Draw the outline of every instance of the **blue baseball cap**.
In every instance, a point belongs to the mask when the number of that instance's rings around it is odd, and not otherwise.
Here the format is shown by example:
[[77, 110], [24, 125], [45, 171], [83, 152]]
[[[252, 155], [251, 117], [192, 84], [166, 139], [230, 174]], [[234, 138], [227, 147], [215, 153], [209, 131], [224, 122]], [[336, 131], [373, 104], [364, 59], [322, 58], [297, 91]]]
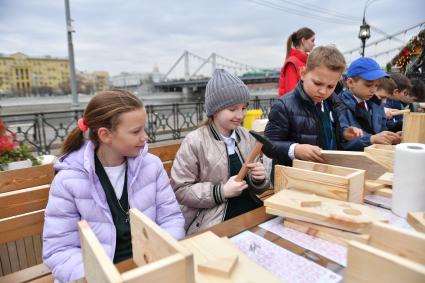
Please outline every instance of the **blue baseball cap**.
[[365, 80], [371, 81], [379, 79], [383, 77], [388, 77], [388, 73], [384, 72], [375, 60], [371, 58], [367, 57], [362, 57], [353, 61], [350, 65], [345, 75], [346, 78], [353, 77], [360, 77]]

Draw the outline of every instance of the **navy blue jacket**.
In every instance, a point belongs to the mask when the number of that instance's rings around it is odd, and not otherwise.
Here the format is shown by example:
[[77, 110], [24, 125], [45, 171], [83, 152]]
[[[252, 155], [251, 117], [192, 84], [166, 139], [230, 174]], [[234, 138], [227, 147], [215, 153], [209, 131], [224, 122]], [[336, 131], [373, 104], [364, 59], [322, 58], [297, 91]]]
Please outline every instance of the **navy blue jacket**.
[[350, 127], [354, 127], [361, 128], [365, 132], [363, 136], [348, 142], [342, 143], [342, 148], [345, 150], [362, 151], [364, 147], [371, 145], [370, 139], [372, 135], [374, 135], [382, 131], [386, 130], [386, 121], [383, 106], [378, 99], [373, 98], [367, 102], [368, 106], [371, 111], [372, 124], [370, 128], [367, 120], [362, 116], [357, 107], [357, 102], [356, 100], [349, 90], [345, 90], [340, 96], [343, 102], [346, 106], [346, 108], [340, 112], [338, 117], [341, 128], [344, 129]]
[[[278, 99], [272, 107], [269, 114], [269, 120], [266, 126], [265, 135], [268, 139], [272, 141], [274, 145], [273, 156], [268, 156], [273, 159], [273, 169], [275, 164], [291, 166], [292, 162], [288, 155], [288, 151], [292, 143], [319, 145], [319, 125], [320, 121], [316, 113], [315, 105], [308, 95], [303, 91], [302, 82], [299, 82], [293, 91]], [[345, 107], [336, 94], [332, 94], [326, 101], [332, 114], [335, 118], [332, 124], [337, 142], [337, 147], [340, 148], [339, 144], [340, 136], [340, 128], [336, 118], [340, 107]]]
[[[397, 132], [402, 130], [403, 119], [403, 115], [398, 115], [386, 120], [386, 126], [389, 131]], [[385, 107], [395, 109], [400, 109], [398, 110], [404, 109], [405, 105], [401, 102], [396, 100], [391, 99], [387, 99], [387, 101], [385, 105]]]

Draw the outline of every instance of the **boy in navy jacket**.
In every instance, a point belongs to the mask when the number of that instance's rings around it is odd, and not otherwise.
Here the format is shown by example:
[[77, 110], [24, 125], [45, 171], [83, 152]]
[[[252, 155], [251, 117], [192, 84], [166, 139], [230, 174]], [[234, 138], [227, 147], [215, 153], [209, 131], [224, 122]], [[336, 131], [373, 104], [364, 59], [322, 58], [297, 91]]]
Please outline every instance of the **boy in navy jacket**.
[[341, 147], [345, 150], [353, 150], [362, 151], [364, 147], [374, 144], [397, 144], [401, 142], [401, 138], [400, 134], [387, 131], [386, 126], [386, 120], [384, 112], [384, 107], [379, 99], [375, 95], [379, 83], [379, 79], [388, 75], [383, 71], [375, 60], [366, 57], [362, 57], [352, 62], [347, 71], [346, 76], [346, 80], [347, 88], [340, 96], [346, 108], [339, 112], [338, 118], [342, 129], [350, 127], [357, 127], [363, 129], [363, 135], [350, 141], [343, 142]]

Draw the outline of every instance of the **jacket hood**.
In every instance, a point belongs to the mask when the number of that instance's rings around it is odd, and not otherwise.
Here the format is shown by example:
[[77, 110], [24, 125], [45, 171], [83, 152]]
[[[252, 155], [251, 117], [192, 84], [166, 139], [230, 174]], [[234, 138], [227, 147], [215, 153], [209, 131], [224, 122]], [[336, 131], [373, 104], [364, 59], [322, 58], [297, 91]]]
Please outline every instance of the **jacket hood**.
[[308, 56], [307, 54], [300, 50], [293, 48], [291, 48], [288, 58], [291, 56], [293, 56], [297, 58], [305, 64], [307, 62]]
[[[87, 173], [94, 170], [94, 159], [95, 145], [90, 141], [86, 141], [78, 150], [71, 152], [60, 157], [54, 165], [54, 167], [57, 172], [61, 170], [70, 170], [79, 171]], [[129, 170], [133, 171], [137, 171], [143, 158], [147, 153], [148, 149], [148, 144], [146, 143], [144, 147], [140, 152], [138, 156], [127, 159], [128, 163]]]

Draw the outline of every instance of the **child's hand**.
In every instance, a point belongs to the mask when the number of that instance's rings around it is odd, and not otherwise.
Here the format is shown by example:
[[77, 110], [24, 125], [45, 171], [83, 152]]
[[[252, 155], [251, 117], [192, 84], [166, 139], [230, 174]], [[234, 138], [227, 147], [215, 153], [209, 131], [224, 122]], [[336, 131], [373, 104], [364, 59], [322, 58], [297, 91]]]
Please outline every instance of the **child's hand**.
[[370, 140], [372, 144], [387, 144], [389, 145], [398, 143], [401, 141], [401, 137], [399, 134], [388, 131], [383, 131], [379, 133], [378, 134], [372, 135]]
[[345, 129], [344, 128], [343, 135], [344, 139], [348, 141], [350, 141], [362, 136], [363, 136], [363, 130], [355, 127], [349, 127]]
[[317, 146], [315, 146], [308, 144], [299, 144], [297, 145], [296, 145], [294, 150], [294, 154], [297, 159], [308, 161], [319, 162], [323, 163], [325, 161], [324, 160], [321, 155], [321, 148]]
[[223, 191], [225, 199], [226, 198], [230, 198], [238, 196], [242, 193], [242, 191], [249, 187], [245, 180], [239, 182], [234, 179], [238, 176], [236, 175], [231, 177], [229, 179], [223, 187]]
[[255, 162], [257, 163], [253, 163], [247, 164], [247, 166], [250, 170], [251, 174], [251, 177], [256, 181], [263, 181], [266, 177], [265, 169], [262, 163], [260, 162]]

